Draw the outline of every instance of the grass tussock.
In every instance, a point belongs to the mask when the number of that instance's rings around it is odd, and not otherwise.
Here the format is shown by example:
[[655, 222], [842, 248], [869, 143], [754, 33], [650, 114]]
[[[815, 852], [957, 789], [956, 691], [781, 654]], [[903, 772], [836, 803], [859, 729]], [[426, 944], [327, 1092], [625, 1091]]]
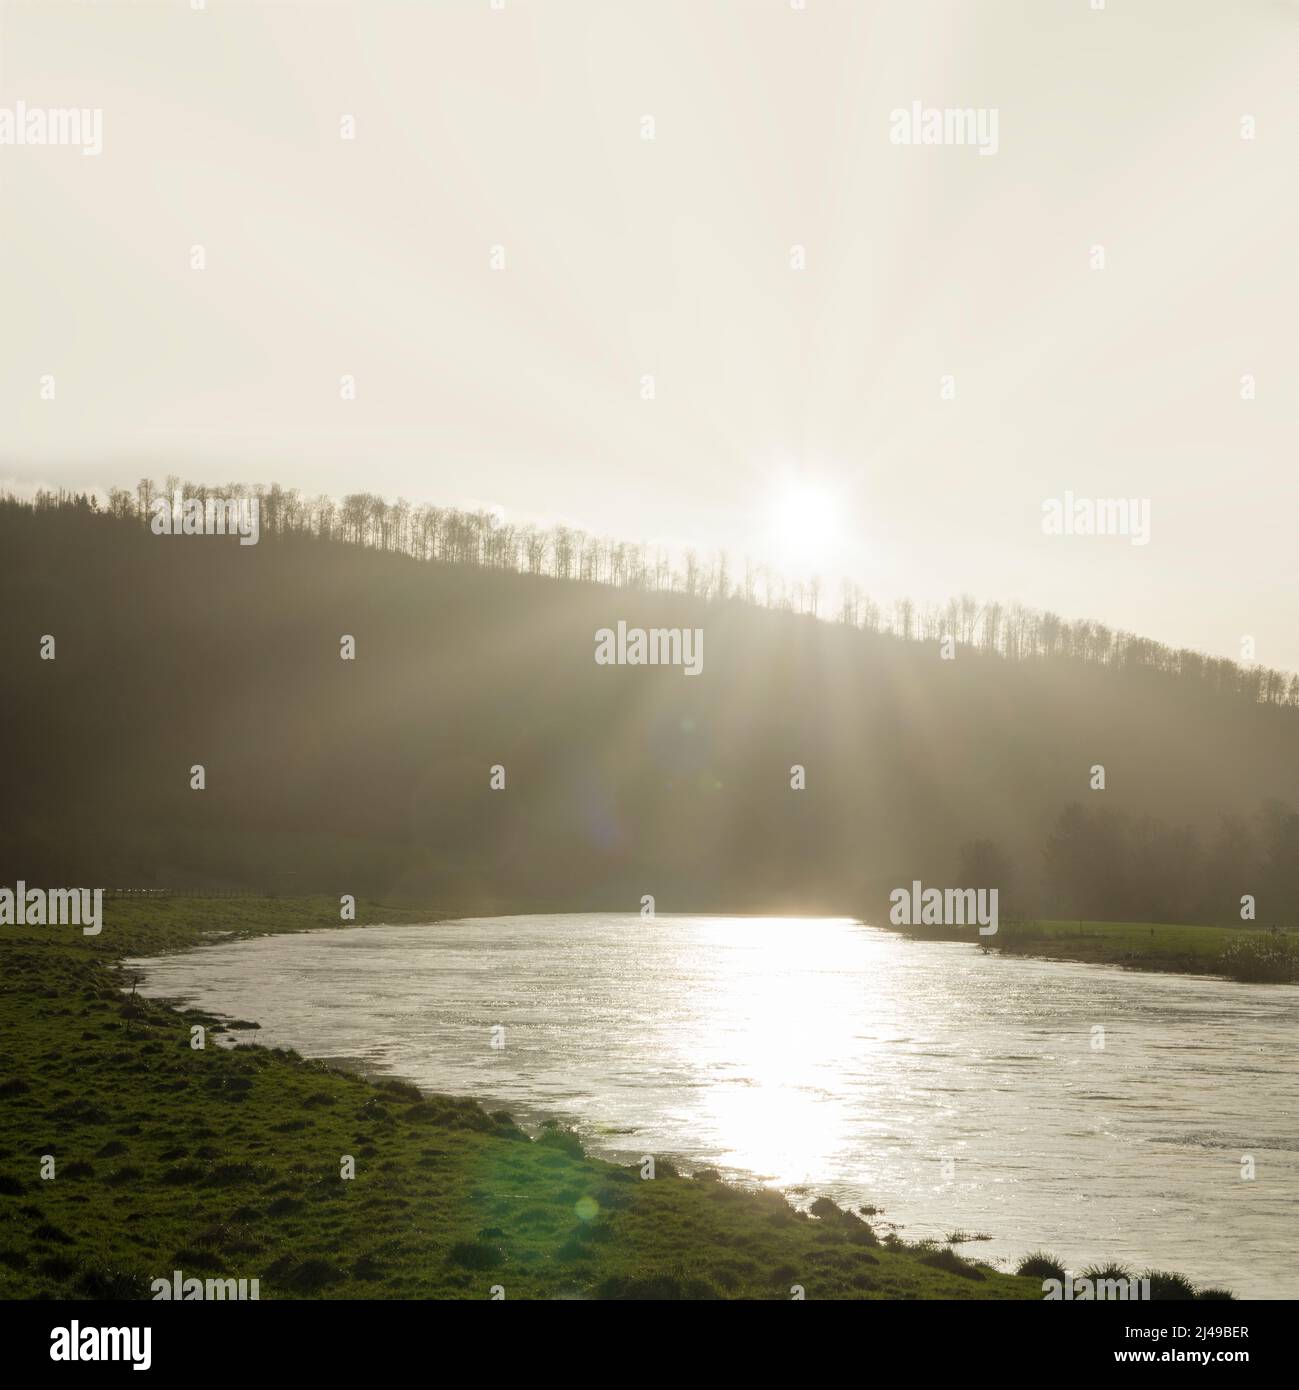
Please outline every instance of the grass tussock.
[[1224, 947], [1218, 962], [1222, 972], [1241, 982], [1278, 983], [1291, 983], [1299, 981], [1299, 938], [1279, 932], [1252, 934], [1235, 938]]

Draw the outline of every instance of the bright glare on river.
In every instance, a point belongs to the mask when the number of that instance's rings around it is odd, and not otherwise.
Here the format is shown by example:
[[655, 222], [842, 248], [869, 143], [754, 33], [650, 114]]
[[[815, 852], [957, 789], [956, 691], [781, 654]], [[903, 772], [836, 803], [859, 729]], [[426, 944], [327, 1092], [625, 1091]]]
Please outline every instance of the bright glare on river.
[[[754, 919], [589, 914], [471, 919], [434, 925], [331, 930], [215, 944], [143, 964], [143, 991], [263, 1025], [255, 1040], [409, 1079], [427, 1090], [478, 1097], [528, 1123], [553, 1115], [574, 1123], [592, 1151], [628, 1162], [648, 1153], [786, 1189], [797, 1202], [828, 1194], [842, 1204], [872, 1203], [911, 1240], [960, 1230], [994, 1237], [962, 1248], [967, 1255], [1010, 1262], [1040, 1246], [1075, 1270], [1095, 1260], [1158, 1266], [1256, 1298], [1299, 1297], [1294, 1251], [1299, 1200], [1299, 989], [987, 955], [963, 943], [921, 943], [844, 919]], [[493, 1026], [504, 1027], [504, 1049], [491, 1047]], [[1257, 1177], [1242, 1178], [1243, 1158], [1253, 1157]]]

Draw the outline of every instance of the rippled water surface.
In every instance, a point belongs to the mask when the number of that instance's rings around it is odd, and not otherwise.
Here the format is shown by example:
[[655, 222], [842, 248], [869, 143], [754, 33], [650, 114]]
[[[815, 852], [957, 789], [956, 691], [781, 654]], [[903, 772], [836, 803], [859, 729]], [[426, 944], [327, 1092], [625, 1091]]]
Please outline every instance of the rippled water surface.
[[[1254, 1298], [1299, 1297], [1299, 1088], [1296, 1077], [1299, 990], [986, 955], [962, 943], [919, 943], [847, 920], [620, 916], [589, 914], [470, 919], [433, 925], [334, 930], [230, 942], [143, 963], [144, 991], [263, 1025], [256, 1039], [406, 1078], [429, 1090], [477, 1096], [527, 1121], [555, 1115], [574, 1122], [594, 1150], [626, 1161], [653, 1152], [810, 1195], [875, 1204], [911, 1238], [960, 1230], [994, 1236], [965, 1252], [1011, 1260], [1041, 1245], [1075, 1268], [1104, 1257], [1174, 1269]], [[1242, 1179], [1243, 1157], [1253, 1157], [1257, 1177]], [[491, 1047], [493, 1026], [504, 1027], [504, 1048]]]

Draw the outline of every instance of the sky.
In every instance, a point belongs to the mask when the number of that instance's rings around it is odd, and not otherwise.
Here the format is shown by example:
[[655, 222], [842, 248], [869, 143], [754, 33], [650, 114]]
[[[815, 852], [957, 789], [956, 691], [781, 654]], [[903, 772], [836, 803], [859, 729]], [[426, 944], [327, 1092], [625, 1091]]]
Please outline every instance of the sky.
[[[1289, 0], [1035, 0], [1035, 4], [930, 0], [539, 0], [330, 3], [0, 3], [0, 140], [5, 109], [71, 107], [102, 111], [102, 150], [0, 143], [0, 486], [130, 487], [144, 473], [497, 507], [518, 520], [562, 521], [610, 536], [772, 561], [792, 577], [852, 578], [885, 602], [973, 592], [1237, 658], [1248, 634], [1262, 663], [1298, 670], [1299, 370], [1299, 6]], [[1149, 501], [1150, 538], [1043, 534], [1043, 505], [1065, 497]], [[896, 143], [897, 117], [915, 105], [996, 113], [996, 146]]]

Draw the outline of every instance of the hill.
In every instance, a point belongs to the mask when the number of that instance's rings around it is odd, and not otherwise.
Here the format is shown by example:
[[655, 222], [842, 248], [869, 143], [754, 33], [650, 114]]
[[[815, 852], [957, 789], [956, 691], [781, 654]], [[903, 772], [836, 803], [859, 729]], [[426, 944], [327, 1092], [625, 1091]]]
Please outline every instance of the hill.
[[[1160, 669], [1057, 654], [1014, 659], [961, 640], [945, 660], [938, 644], [710, 594], [621, 587], [477, 563], [424, 560], [303, 530], [266, 528], [255, 546], [224, 536], [157, 536], [124, 506], [110, 516], [81, 504], [0, 507], [0, 640], [6, 653], [0, 748], [10, 793], [0, 813], [0, 858], [8, 881], [412, 896], [462, 910], [632, 908], [651, 894], [659, 911], [884, 912], [889, 889], [904, 883], [966, 881], [982, 864], [1003, 888], [1003, 914], [1237, 922], [1241, 893], [1257, 894], [1259, 922], [1292, 919], [1299, 896], [1299, 819], [1284, 801], [1299, 783], [1299, 708]], [[703, 630], [703, 667], [597, 665], [595, 634], [618, 625]], [[355, 638], [355, 660], [339, 658], [344, 635]], [[1105, 790], [1091, 790], [1093, 766], [1104, 765]], [[205, 789], [190, 789], [193, 766], [204, 767]], [[44, 636], [55, 637], [54, 660], [41, 659]], [[805, 789], [791, 788], [794, 766], [805, 768]]]

